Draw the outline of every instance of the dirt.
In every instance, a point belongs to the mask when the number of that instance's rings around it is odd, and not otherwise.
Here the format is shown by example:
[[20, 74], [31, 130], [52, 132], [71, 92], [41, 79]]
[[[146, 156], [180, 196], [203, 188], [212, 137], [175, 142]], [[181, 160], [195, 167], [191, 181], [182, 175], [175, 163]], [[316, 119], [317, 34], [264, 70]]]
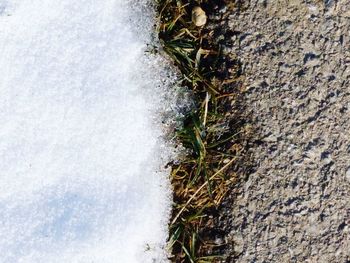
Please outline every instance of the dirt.
[[231, 231], [226, 239], [230, 245], [228, 262], [350, 262], [350, 33], [350, 4], [348, 0], [330, 1], [302, 0], [286, 1], [251, 0], [243, 2], [240, 8], [233, 8], [226, 21], [232, 35], [225, 52], [237, 54], [242, 64], [242, 72], [246, 89], [244, 100], [247, 126], [253, 133], [247, 140], [247, 155], [253, 164], [232, 191], [230, 217], [227, 222]]

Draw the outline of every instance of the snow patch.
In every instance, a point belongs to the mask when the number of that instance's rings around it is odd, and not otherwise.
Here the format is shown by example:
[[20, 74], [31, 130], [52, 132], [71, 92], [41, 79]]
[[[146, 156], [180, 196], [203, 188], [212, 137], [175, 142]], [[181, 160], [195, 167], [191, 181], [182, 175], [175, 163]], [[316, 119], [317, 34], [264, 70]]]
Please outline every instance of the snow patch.
[[165, 248], [171, 201], [171, 193], [165, 164], [172, 158], [173, 150], [166, 141], [160, 123], [176, 113], [181, 105], [171, 88], [175, 83], [175, 74], [163, 58], [148, 51], [153, 37], [154, 12], [147, 1], [107, 0], [96, 1], [92, 0], [22, 0], [0, 1], [0, 65], [1, 69], [0, 88], [0, 262], [71, 262], [102, 262], [167, 262]]

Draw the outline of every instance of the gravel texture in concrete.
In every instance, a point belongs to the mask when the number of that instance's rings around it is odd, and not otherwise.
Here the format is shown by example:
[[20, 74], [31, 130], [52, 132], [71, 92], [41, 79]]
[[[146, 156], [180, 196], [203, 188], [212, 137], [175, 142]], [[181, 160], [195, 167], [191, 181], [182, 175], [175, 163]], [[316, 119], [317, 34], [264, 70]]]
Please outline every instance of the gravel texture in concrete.
[[229, 16], [229, 27], [233, 31], [232, 46], [228, 48], [240, 58], [247, 91], [246, 98], [247, 115], [254, 134], [248, 142], [248, 151], [254, 164], [252, 171], [233, 190], [233, 206], [230, 237], [232, 244], [230, 262], [350, 262], [350, 5], [350, 1], [284, 0], [269, 1], [247, 0]]

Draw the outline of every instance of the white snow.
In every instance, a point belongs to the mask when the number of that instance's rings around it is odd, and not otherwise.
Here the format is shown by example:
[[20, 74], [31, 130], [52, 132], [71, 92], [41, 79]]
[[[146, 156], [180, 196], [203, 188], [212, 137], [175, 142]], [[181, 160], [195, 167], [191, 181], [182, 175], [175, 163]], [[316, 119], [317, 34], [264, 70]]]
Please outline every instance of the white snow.
[[163, 168], [172, 154], [172, 148], [165, 143], [159, 117], [173, 111], [174, 99], [167, 90], [174, 80], [173, 74], [161, 56], [146, 52], [152, 39], [154, 13], [146, 0], [0, 0], [0, 216], [0, 262], [9, 263], [23, 262], [54, 263], [165, 262], [166, 258], [167, 225], [171, 201], [167, 170]]

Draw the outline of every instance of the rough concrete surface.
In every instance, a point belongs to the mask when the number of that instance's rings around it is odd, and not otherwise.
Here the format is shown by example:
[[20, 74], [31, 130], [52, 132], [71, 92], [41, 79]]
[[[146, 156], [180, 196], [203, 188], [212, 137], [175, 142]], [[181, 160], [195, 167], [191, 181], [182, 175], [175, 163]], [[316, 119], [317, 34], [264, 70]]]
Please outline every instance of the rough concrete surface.
[[253, 171], [235, 187], [230, 237], [233, 245], [229, 262], [350, 262], [350, 5], [350, 1], [284, 0], [269, 1], [247, 0], [229, 16], [229, 26], [234, 32], [231, 50], [237, 54], [241, 61], [247, 89], [246, 101], [247, 109], [254, 135], [249, 142], [249, 153], [254, 163]]

